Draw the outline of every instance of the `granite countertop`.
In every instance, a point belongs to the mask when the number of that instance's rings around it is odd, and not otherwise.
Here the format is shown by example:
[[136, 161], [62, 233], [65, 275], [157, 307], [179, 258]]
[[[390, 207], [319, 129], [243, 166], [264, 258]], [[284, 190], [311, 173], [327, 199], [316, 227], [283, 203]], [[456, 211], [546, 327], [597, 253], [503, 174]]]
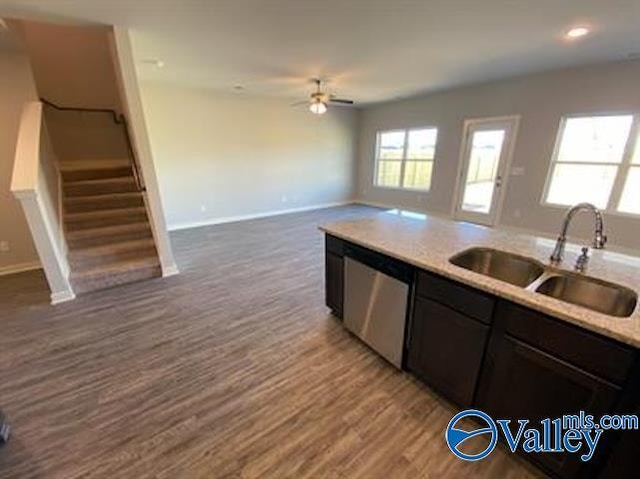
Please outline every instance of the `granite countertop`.
[[[450, 257], [471, 247], [488, 247], [530, 257], [546, 264], [555, 244], [554, 240], [429, 216], [419, 218], [407, 217], [395, 210], [361, 218], [336, 222], [320, 226], [322, 231], [460, 282], [550, 315], [636, 347], [640, 347], [640, 305], [636, 307], [630, 318], [618, 318], [577, 306], [452, 265], [449, 261]], [[604, 250], [593, 250], [586, 275], [616, 283], [636, 291], [640, 284], [640, 258]], [[562, 268], [571, 270], [580, 251], [579, 245], [568, 244]]]

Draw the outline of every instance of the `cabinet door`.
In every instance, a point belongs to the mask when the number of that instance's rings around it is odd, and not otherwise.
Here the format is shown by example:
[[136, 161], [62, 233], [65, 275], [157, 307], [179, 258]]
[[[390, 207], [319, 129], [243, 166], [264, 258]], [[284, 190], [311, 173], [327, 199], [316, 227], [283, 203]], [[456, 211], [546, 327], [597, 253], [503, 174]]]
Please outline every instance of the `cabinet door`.
[[[493, 335], [490, 344], [478, 396], [478, 407], [496, 419], [528, 419], [533, 427], [540, 428], [540, 420], [546, 418], [557, 418], [567, 414], [577, 414], [581, 409], [597, 417], [603, 414], [612, 412], [619, 390], [614, 386], [537, 349], [508, 336]], [[562, 478], [577, 477], [588, 477], [589, 463], [582, 463], [578, 454], [525, 454], [528, 458], [533, 460], [549, 472]]]
[[411, 326], [411, 334], [407, 362], [407, 367], [428, 384], [438, 390], [449, 400], [461, 406], [468, 406], [472, 404], [488, 334], [488, 326], [455, 311], [439, 303], [417, 296]]
[[338, 318], [342, 319], [343, 315], [344, 278], [344, 261], [342, 257], [327, 251], [325, 265], [325, 300], [326, 304]]
[[[619, 435], [618, 440], [614, 443], [612, 451], [599, 478], [604, 479], [612, 479], [628, 477], [632, 477], [632, 472], [637, 470], [637, 463], [640, 456], [640, 430], [626, 430], [624, 431], [619, 431]], [[640, 408], [632, 413], [640, 417]]]

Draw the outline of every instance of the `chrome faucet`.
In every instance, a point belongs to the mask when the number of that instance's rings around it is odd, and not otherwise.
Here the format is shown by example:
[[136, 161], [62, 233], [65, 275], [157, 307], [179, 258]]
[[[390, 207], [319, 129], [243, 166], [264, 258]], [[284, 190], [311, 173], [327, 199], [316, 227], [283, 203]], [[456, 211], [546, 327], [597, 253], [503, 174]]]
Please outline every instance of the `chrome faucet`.
[[601, 211], [591, 203], [579, 203], [568, 210], [563, 221], [561, 233], [557, 240], [554, 250], [550, 258], [552, 264], [560, 264], [563, 260], [567, 237], [567, 231], [572, 218], [577, 212], [584, 210], [593, 212], [595, 217], [595, 227], [593, 245], [593, 249], [604, 249], [607, 239], [606, 235], [604, 235], [604, 230], [603, 215]]

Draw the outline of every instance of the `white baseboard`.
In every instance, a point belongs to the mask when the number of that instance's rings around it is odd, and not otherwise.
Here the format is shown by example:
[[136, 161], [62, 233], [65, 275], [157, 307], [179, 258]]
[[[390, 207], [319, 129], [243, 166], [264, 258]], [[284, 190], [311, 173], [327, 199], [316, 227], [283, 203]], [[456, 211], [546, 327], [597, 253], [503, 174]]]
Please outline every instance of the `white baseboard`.
[[422, 208], [408, 207], [400, 205], [395, 205], [390, 203], [386, 203], [373, 201], [362, 199], [357, 199], [353, 201], [353, 203], [389, 210], [403, 210], [423, 214], [429, 216], [446, 219], [453, 220], [453, 218], [449, 215], [441, 212], [437, 212], [429, 210]]
[[34, 262], [22, 263], [7, 266], [3, 267], [0, 267], [0, 276], [12, 274], [34, 270], [43, 268], [38, 260]]
[[193, 228], [243, 221], [295, 213], [353, 204], [354, 200], [345, 201], [313, 205], [309, 206], [264, 212], [252, 214], [215, 218], [194, 222], [189, 222], [173, 224], [168, 226], [169, 231], [174, 231]]
[[65, 302], [73, 300], [76, 298], [74, 292], [70, 290], [65, 290], [67, 291], [63, 291], [55, 293], [51, 293], [51, 304], [54, 305]]
[[176, 264], [175, 263], [166, 267], [162, 268], [162, 275], [163, 277], [167, 277], [179, 274], [179, 270]]
[[353, 203], [368, 206], [385, 209], [397, 209], [400, 207], [384, 203], [372, 201], [361, 199], [357, 199], [353, 201]]

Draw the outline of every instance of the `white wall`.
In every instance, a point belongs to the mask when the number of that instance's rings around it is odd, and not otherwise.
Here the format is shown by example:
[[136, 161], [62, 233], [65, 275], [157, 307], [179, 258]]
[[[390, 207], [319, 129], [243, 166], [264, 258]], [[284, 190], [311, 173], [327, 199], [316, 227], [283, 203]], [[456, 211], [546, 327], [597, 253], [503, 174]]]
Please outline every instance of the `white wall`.
[[[568, 114], [612, 111], [640, 111], [640, 61], [626, 61], [531, 75], [502, 81], [455, 89], [369, 107], [361, 111], [359, 140], [357, 196], [360, 200], [397, 206], [449, 215], [452, 207], [459, 157], [463, 120], [467, 118], [522, 114], [512, 166], [525, 168], [524, 176], [510, 176], [500, 224], [519, 228], [536, 230], [545, 233], [557, 234], [565, 210], [541, 205], [540, 201], [561, 117]], [[423, 194], [379, 189], [373, 186], [375, 131], [413, 126], [437, 126], [439, 131], [435, 165], [431, 191]], [[639, 229], [640, 220], [608, 214], [605, 219], [610, 242], [627, 248], [640, 249]], [[573, 231], [584, 238], [592, 230], [592, 218], [579, 218]]]
[[158, 83], [142, 83], [143, 102], [168, 225], [170, 229], [245, 216], [347, 201], [353, 196], [357, 112], [353, 109], [333, 107], [323, 116], [312, 115], [305, 106], [294, 108], [290, 106], [291, 100], [223, 92]]
[[7, 252], [0, 252], [0, 274], [19, 270], [32, 268], [39, 265], [38, 256], [33, 244], [28, 226], [19, 202], [13, 196], [10, 189], [15, 150], [23, 104], [29, 101], [38, 100], [28, 60], [24, 54], [0, 51], [0, 237], [0, 241], [8, 241], [11, 250]]
[[111, 52], [116, 69], [119, 90], [128, 120], [128, 126], [137, 165], [141, 168], [138, 172], [142, 176], [146, 191], [144, 196], [152, 228], [153, 235], [161, 264], [163, 276], [175, 275], [179, 272], [175, 260], [167, 228], [163, 205], [163, 200], [160, 193], [156, 167], [151, 149], [147, 123], [141, 96], [141, 91], [134, 60], [130, 31], [122, 27], [114, 27], [110, 40]]

